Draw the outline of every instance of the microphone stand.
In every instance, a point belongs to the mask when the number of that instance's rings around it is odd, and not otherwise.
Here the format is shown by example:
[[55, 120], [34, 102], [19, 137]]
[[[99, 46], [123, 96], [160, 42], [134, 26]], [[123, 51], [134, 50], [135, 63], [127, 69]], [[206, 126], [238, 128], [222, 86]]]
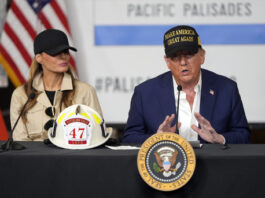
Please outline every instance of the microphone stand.
[[29, 95], [28, 99], [23, 107], [19, 116], [14, 125], [14, 126], [10, 132], [10, 136], [7, 141], [7, 142], [1, 145], [1, 149], [5, 151], [12, 150], [22, 150], [26, 148], [26, 147], [21, 144], [14, 141], [13, 140], [13, 132], [16, 127], [19, 120], [21, 116], [24, 111], [25, 108], [29, 101], [35, 97], [35, 93], [33, 92]]
[[7, 142], [2, 145], [1, 144], [1, 149], [5, 151], [12, 150], [22, 150], [26, 148], [25, 146], [14, 141], [13, 142], [13, 138], [11, 137], [9, 138], [8, 138]]
[[177, 86], [178, 94], [177, 108], [176, 117], [176, 133], [179, 134], [178, 123], [179, 109], [180, 94], [181, 90], [182, 90], [182, 86], [180, 85]]

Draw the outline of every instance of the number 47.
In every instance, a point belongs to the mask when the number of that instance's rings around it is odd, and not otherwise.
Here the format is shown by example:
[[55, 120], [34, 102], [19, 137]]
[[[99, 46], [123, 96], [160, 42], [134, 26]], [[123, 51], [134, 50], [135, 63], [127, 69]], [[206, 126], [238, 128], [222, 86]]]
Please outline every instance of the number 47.
[[73, 139], [76, 139], [77, 134], [79, 134], [80, 134], [79, 139], [82, 139], [85, 128], [78, 128], [78, 130], [76, 134], [76, 128], [74, 128], [69, 134], [71, 135]]

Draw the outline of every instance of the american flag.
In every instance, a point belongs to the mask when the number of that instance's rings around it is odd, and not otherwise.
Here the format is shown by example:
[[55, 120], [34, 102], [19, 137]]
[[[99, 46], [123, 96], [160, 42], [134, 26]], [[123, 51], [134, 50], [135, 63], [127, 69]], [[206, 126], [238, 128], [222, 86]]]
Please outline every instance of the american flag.
[[[4, 68], [13, 84], [16, 86], [23, 84], [27, 79], [31, 63], [34, 56], [33, 47], [33, 40], [40, 31], [52, 28], [59, 29], [65, 32], [68, 37], [70, 45], [73, 45], [70, 35], [71, 35], [66, 13], [66, 9], [65, 0], [13, 0], [7, 15], [0, 41], [0, 63]], [[74, 59], [71, 55], [70, 63], [74, 66]]]

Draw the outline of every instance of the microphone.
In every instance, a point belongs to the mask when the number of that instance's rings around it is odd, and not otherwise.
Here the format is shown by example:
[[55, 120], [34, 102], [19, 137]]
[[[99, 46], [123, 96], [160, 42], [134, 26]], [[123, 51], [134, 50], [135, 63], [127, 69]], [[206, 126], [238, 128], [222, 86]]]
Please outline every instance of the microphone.
[[180, 85], [177, 86], [178, 94], [177, 108], [176, 113], [176, 133], [179, 134], [178, 123], [179, 112], [179, 108], [180, 94], [181, 89], [182, 91], [182, 86]]
[[30, 100], [31, 100], [35, 97], [35, 93], [33, 91], [29, 96], [20, 113], [11, 131], [10, 132], [10, 136], [7, 141], [7, 142], [2, 145], [1, 144], [1, 149], [6, 151], [11, 150], [22, 150], [26, 148], [26, 147], [18, 143], [13, 141], [13, 132], [15, 129], [18, 122], [24, 111], [26, 106]]

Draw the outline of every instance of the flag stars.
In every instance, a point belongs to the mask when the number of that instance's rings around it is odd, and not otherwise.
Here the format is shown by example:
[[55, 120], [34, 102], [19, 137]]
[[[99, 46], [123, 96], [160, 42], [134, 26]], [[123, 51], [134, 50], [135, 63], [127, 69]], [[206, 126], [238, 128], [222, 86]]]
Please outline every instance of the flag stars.
[[39, 4], [36, 0], [33, 4], [34, 9], [37, 9], [39, 6]]

